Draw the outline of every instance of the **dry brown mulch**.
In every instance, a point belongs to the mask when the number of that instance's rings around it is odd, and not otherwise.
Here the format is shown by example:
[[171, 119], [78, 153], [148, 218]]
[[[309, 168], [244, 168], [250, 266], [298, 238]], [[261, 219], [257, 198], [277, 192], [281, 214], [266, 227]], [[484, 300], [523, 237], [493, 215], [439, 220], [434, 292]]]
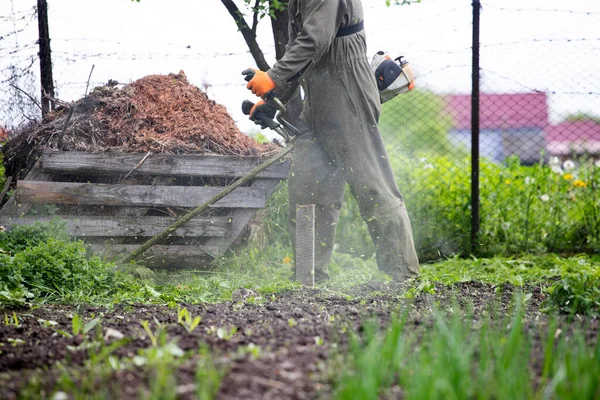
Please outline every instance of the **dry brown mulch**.
[[[267, 147], [258, 143], [240, 131], [224, 107], [209, 99], [206, 93], [189, 83], [183, 71], [178, 74], [146, 76], [121, 89], [106, 87], [97, 88], [91, 95], [99, 98], [100, 104], [93, 112], [93, 116], [105, 125], [110, 133], [114, 134], [117, 143], [113, 144], [107, 143], [108, 151], [115, 147], [119, 150], [141, 152], [188, 152], [192, 153], [203, 152], [218, 154], [249, 155], [257, 155], [265, 151]], [[129, 138], [117, 138], [124, 132], [130, 132]]]
[[[10, 139], [2, 149], [7, 176], [16, 176], [19, 171], [28, 170], [43, 150], [83, 151], [90, 152], [120, 152], [184, 154], [201, 154], [251, 156], [267, 155], [275, 150], [273, 145], [260, 144], [240, 131], [225, 107], [208, 98], [207, 94], [197, 87], [189, 83], [184, 73], [146, 76], [125, 86], [111, 81], [107, 85], [95, 88], [90, 94], [72, 104], [64, 103], [54, 111], [49, 113], [41, 123], [31, 124], [17, 132], [12, 133]], [[70, 117], [68, 110], [72, 107], [74, 111]]]

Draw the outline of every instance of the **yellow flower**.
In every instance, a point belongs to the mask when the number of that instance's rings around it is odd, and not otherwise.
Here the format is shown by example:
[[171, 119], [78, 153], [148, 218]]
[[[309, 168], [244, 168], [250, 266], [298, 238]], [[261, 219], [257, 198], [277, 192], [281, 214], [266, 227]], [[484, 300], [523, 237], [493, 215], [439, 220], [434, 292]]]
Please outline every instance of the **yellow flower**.
[[564, 179], [569, 181], [573, 179], [573, 175], [572, 174], [568, 174], [568, 173], [563, 176]]
[[587, 183], [583, 181], [579, 180], [575, 180], [573, 183], [574, 186], [577, 187], [583, 188], [587, 187]]
[[284, 260], [282, 260], [284, 264], [290, 264], [291, 260], [292, 259], [288, 256], [287, 256], [282, 259]]
[[507, 179], [506, 181], [505, 179], [505, 184], [508, 185], [512, 184], [511, 183], [511, 180]]

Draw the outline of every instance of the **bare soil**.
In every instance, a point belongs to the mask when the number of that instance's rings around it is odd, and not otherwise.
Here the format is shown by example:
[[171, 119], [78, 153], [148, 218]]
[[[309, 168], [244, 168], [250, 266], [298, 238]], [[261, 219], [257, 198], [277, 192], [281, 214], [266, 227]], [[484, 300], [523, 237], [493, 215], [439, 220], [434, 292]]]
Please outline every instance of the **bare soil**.
[[[185, 305], [193, 316], [199, 315], [203, 318], [197, 329], [188, 334], [177, 322], [177, 309], [161, 306], [135, 305], [118, 305], [111, 309], [90, 307], [79, 308], [51, 305], [17, 313], [22, 319], [20, 327], [0, 323], [0, 399], [16, 399], [20, 390], [35, 376], [41, 381], [42, 398], [49, 398], [61, 372], [57, 363], [78, 368], [88, 356], [86, 351], [70, 351], [66, 346], [77, 346], [83, 338], [68, 338], [54, 333], [58, 329], [70, 331], [72, 313], [76, 312], [86, 319], [101, 315], [103, 333], [111, 327], [134, 340], [115, 351], [115, 355], [122, 357], [135, 355], [139, 349], [149, 348], [152, 344], [139, 323], [144, 320], [168, 324], [168, 337], [177, 341], [178, 346], [185, 351], [196, 351], [203, 343], [209, 347], [218, 365], [225, 368], [226, 372], [218, 395], [218, 399], [303, 399], [326, 398], [331, 391], [328, 360], [334, 343], [338, 344], [338, 351], [343, 351], [346, 340], [342, 327], [360, 331], [365, 321], [374, 319], [384, 326], [393, 314], [407, 310], [409, 314], [409, 325], [415, 329], [424, 329], [432, 322], [430, 315], [433, 307], [444, 309], [456, 306], [473, 309], [470, 318], [504, 316], [510, 312], [512, 299], [516, 289], [510, 286], [498, 287], [470, 282], [448, 287], [438, 286], [435, 295], [423, 295], [411, 300], [399, 299], [396, 288], [376, 283], [357, 288], [355, 294], [372, 293], [368, 296], [349, 298], [326, 290], [304, 289], [265, 296], [260, 304], [252, 304], [244, 300], [244, 290], [236, 294], [234, 302], [205, 305]], [[140, 393], [149, 387], [152, 376], [148, 370], [141, 367], [112, 373], [110, 388], [100, 387], [111, 398], [138, 398]], [[528, 288], [532, 295], [528, 302], [526, 330], [534, 337], [532, 369], [534, 373], [541, 374], [543, 345], [539, 337], [545, 333], [546, 317], [538, 310], [545, 296], [538, 288]], [[177, 369], [177, 390], [181, 399], [194, 399], [196, 359], [192, 358]], [[218, 337], [214, 328], [223, 328], [227, 331], [234, 327], [238, 330], [228, 339]], [[252, 344], [261, 348], [257, 357], [240, 350]], [[590, 338], [598, 337], [598, 320], [588, 327]], [[58, 322], [57, 326], [49, 328], [40, 323], [40, 319]], [[22, 344], [11, 346], [7, 338], [24, 340]], [[7, 310], [0, 310], [0, 316], [11, 313]]]

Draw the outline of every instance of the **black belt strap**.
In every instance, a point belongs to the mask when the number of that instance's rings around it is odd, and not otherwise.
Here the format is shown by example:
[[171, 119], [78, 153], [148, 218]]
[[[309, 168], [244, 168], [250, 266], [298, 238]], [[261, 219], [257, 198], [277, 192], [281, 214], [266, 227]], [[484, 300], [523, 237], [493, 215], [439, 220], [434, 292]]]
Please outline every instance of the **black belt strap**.
[[351, 35], [359, 32], [363, 30], [364, 28], [364, 20], [354, 25], [348, 26], [344, 28], [340, 28], [337, 33], [335, 37], [342, 37]]

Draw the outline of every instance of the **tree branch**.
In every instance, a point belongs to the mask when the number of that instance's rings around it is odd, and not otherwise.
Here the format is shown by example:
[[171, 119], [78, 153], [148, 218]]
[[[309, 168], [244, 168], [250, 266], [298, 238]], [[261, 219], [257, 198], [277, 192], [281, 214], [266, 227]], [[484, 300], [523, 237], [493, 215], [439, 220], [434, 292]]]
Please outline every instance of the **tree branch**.
[[9, 84], [9, 86], [10, 86], [26, 95], [36, 106], [42, 110], [42, 108], [40, 104], [29, 94], [22, 89], [17, 86], [13, 84]]
[[235, 21], [238, 28], [242, 34], [255, 61], [259, 69], [265, 71], [269, 69], [270, 67], [265, 58], [257, 42], [255, 34], [245, 21], [240, 11], [233, 0], [221, 0], [222, 4], [226, 7], [229, 13]]
[[254, 34], [256, 34], [256, 31], [258, 23], [259, 10], [260, 2], [262, 0], [256, 0], [255, 3], [253, 10], [254, 10], [252, 27], [251, 29]]

